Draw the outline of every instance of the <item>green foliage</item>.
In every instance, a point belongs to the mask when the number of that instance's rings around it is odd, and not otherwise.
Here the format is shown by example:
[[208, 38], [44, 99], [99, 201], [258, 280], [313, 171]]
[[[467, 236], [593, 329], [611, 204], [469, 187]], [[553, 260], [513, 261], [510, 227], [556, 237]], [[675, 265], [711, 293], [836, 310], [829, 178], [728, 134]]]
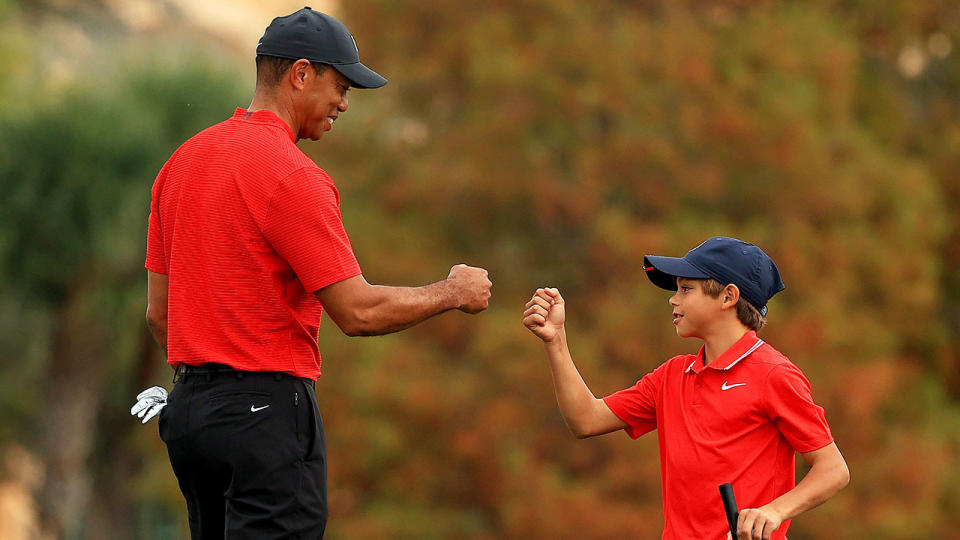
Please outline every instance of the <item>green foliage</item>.
[[[116, 468], [136, 456], [125, 454], [123, 448], [133, 448], [128, 412], [144, 357], [157, 363], [150, 373], [159, 369], [159, 358], [145, 352], [155, 345], [144, 341], [145, 273], [143, 263], [151, 182], [167, 157], [185, 139], [201, 129], [228, 117], [242, 96], [233, 74], [197, 57], [188, 63], [166, 64], [153, 60], [147, 68], [135, 57], [114, 66], [110, 72], [90, 72], [63, 91], [16, 96], [18, 107], [7, 109], [0, 118], [0, 216], [0, 276], [0, 339], [4, 344], [0, 376], [0, 441], [14, 440], [31, 447], [36, 446], [47, 414], [57, 414], [57, 407], [87, 406], [102, 411], [101, 422], [80, 429], [95, 432], [95, 454], [90, 461], [97, 475], [97, 484], [119, 505], [134, 500]], [[85, 376], [74, 384], [100, 386], [99, 377], [110, 382], [96, 404], [71, 403], [71, 395], [59, 395], [52, 409], [49, 383], [53, 335], [63, 325], [79, 328], [100, 343], [97, 364], [79, 369]], [[178, 527], [182, 509], [170, 499], [178, 493], [175, 483], [162, 490], [155, 484], [149, 494], [138, 499], [147, 509], [161, 505], [176, 513]], [[166, 478], [167, 464], [160, 461], [143, 474]], [[11, 56], [31, 62], [28, 50]]]

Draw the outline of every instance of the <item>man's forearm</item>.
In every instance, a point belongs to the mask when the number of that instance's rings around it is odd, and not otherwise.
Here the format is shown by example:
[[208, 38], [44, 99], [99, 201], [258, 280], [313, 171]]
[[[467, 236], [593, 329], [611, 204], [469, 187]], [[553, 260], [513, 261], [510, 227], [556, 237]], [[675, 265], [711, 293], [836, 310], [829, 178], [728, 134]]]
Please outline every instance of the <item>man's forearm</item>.
[[154, 338], [161, 347], [165, 355], [167, 354], [167, 327], [166, 320], [162, 321], [154, 321], [148, 319], [148, 326]]
[[372, 285], [373, 293], [368, 304], [355, 311], [353, 319], [344, 330], [350, 336], [361, 336], [383, 335], [407, 329], [433, 316], [460, 307], [457, 292], [449, 282], [445, 280], [419, 287], [400, 287], [377, 285]]

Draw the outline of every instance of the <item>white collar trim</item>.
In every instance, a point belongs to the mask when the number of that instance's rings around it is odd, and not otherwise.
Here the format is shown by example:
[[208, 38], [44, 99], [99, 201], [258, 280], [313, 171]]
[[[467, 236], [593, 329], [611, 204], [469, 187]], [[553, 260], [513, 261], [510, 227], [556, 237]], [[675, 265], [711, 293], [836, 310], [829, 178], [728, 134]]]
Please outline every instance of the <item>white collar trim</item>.
[[[744, 359], [760, 347], [765, 343], [763, 340], [758, 339], [756, 343], [742, 355], [725, 368], [723, 368], [724, 371], [728, 371], [735, 365]], [[686, 369], [683, 373], [688, 373], [693, 371], [693, 367], [696, 363], [698, 359], [695, 359]]]
[[724, 367], [724, 371], [728, 371], [735, 365], [748, 356], [764, 344], [764, 340], [759, 340], [740, 357], [725, 368]]

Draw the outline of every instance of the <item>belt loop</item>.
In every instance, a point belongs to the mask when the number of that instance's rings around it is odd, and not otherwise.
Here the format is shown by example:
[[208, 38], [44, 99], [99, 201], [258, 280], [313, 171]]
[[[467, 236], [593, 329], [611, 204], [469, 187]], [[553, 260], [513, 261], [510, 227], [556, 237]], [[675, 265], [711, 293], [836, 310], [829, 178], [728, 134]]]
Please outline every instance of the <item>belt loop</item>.
[[209, 371], [206, 372], [206, 377], [208, 382], [212, 381], [213, 376], [213, 372]]
[[239, 379], [243, 379], [245, 375], [245, 373], [241, 371], [237, 371], [236, 374], [236, 378]]
[[274, 376], [275, 380], [279, 382], [281, 380], [282, 376], [282, 374], [278, 372], [273, 374], [275, 375]]

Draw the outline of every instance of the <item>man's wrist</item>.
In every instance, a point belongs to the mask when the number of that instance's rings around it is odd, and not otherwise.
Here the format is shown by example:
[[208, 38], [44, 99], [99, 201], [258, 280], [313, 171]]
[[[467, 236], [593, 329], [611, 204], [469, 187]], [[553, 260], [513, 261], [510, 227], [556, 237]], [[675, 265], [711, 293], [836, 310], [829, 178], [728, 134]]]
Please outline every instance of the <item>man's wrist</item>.
[[459, 309], [463, 306], [462, 296], [459, 291], [455, 283], [448, 277], [437, 284], [440, 286], [441, 310], [443, 311]]

